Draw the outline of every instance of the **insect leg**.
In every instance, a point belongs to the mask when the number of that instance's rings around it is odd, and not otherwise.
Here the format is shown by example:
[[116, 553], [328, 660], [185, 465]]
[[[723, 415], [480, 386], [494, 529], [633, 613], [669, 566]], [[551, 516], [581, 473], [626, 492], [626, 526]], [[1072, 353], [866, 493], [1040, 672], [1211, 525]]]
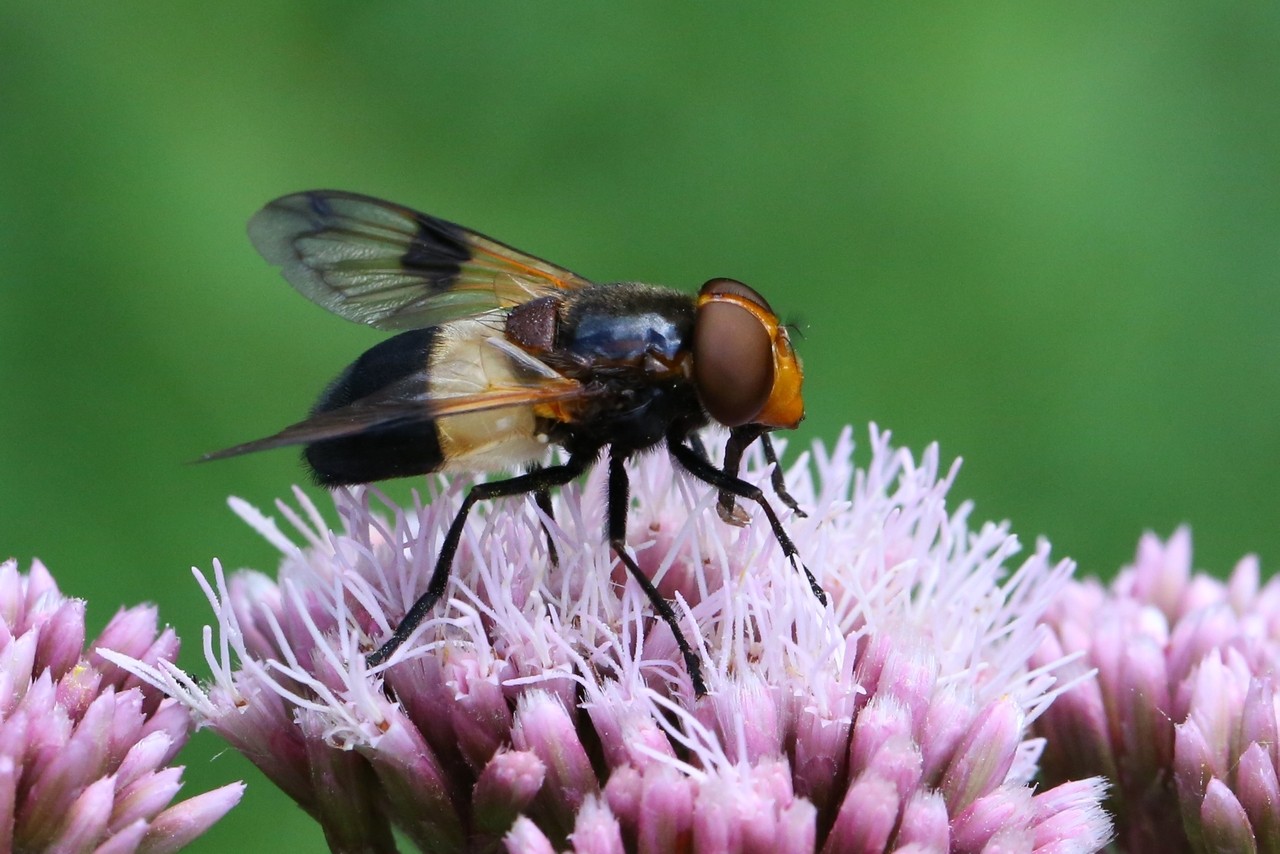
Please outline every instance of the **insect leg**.
[[[762, 433], [760, 428], [748, 425], [732, 429], [726, 445], [724, 463], [721, 471], [730, 477], [737, 478], [744, 450]], [[718, 496], [717, 511], [724, 522], [741, 527], [747, 523], [747, 515], [736, 506], [734, 493], [721, 489]], [[705, 452], [700, 455], [708, 466], [714, 467]]]
[[[545, 516], [554, 519], [554, 512], [551, 500], [551, 495], [549, 486], [534, 490], [535, 503]], [[558, 566], [558, 554], [550, 531], [545, 522], [540, 521], [540, 525], [546, 538], [549, 559], [552, 566]], [[542, 465], [534, 464], [528, 470], [529, 475], [543, 470]]]
[[668, 439], [669, 450], [679, 463], [692, 475], [720, 491], [722, 495], [726, 492], [738, 497], [753, 501], [763, 510], [784, 553], [793, 566], [803, 571], [813, 593], [824, 606], [827, 602], [826, 595], [812, 574], [799, 559], [798, 551], [762, 491], [757, 487], [725, 471], [718, 469], [701, 457], [691, 448], [683, 444], [673, 436]]
[[699, 432], [696, 431], [689, 434], [689, 442], [690, 446], [698, 455], [707, 460], [710, 460], [710, 456]]
[[[743, 452], [758, 437], [761, 441], [766, 462], [773, 466], [771, 482], [775, 492], [781, 501], [797, 515], [803, 519], [807, 515], [786, 488], [784, 476], [769, 433], [753, 426], [745, 426], [733, 429], [726, 447], [725, 461], [722, 472], [732, 477], [737, 477]], [[719, 496], [718, 509], [723, 519], [732, 524], [742, 524], [736, 511], [733, 494], [722, 490]], [[696, 444], [691, 441], [695, 451], [699, 450], [702, 441], [695, 434], [690, 438], [696, 440]], [[710, 459], [703, 448], [700, 454], [704, 459]]]
[[[734, 495], [727, 492], [720, 492], [718, 497], [717, 512], [726, 523], [741, 527], [747, 523], [748, 518], [744, 512], [737, 508]], [[688, 435], [689, 446], [701, 458], [712, 465], [710, 455], [700, 433], [695, 431]], [[732, 470], [735, 474], [737, 470], [737, 462]], [[726, 446], [726, 457], [731, 453]], [[741, 452], [739, 449], [738, 456], [740, 461]], [[726, 468], [730, 464], [726, 459]]]
[[670, 603], [664, 598], [630, 555], [625, 542], [629, 501], [629, 481], [624, 464], [626, 456], [610, 449], [608, 492], [608, 533], [610, 545], [646, 595], [654, 609], [671, 630], [678, 647], [684, 659], [696, 696], [703, 696], [708, 692], [701, 673], [700, 661], [681, 631], [676, 614]]
[[808, 515], [799, 507], [798, 503], [786, 488], [784, 475], [770, 437], [769, 433], [765, 432], [760, 436], [766, 462], [772, 465], [771, 482], [779, 499], [799, 517], [804, 518]]
[[546, 492], [552, 487], [566, 484], [584, 472], [592, 461], [591, 455], [571, 457], [565, 464], [535, 470], [506, 480], [476, 484], [471, 488], [450, 525], [426, 590], [408, 611], [390, 638], [375, 651], [366, 656], [366, 664], [371, 667], [386, 661], [408, 638], [443, 596], [467, 516], [472, 506], [478, 501], [533, 492], [536, 500], [539, 492]]

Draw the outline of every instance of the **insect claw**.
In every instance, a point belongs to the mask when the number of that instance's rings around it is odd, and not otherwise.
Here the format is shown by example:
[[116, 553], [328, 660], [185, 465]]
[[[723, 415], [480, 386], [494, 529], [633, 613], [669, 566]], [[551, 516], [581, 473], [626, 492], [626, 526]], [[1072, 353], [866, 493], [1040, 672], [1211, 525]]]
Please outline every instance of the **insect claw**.
[[721, 519], [728, 524], [738, 527], [745, 527], [749, 521], [749, 517], [745, 510], [736, 504], [731, 495], [728, 501], [725, 501], [723, 495], [721, 499], [717, 504], [717, 510]]

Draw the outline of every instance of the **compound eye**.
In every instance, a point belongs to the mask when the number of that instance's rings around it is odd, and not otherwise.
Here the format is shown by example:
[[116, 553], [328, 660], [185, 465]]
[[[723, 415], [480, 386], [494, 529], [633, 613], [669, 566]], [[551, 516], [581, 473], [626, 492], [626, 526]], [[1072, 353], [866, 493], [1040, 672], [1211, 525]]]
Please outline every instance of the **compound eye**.
[[[700, 400], [712, 418], [729, 428], [749, 423], [760, 413], [770, 396], [774, 382], [773, 345], [769, 331], [761, 320], [747, 308], [730, 301], [705, 301], [700, 304], [696, 314], [693, 344], [693, 371], [695, 384]], [[730, 279], [712, 279], [703, 286], [701, 294], [731, 294], [759, 305], [771, 312], [766, 302], [748, 286]]]
[[700, 289], [700, 295], [731, 294], [753, 302], [773, 315], [773, 311], [767, 301], [756, 291], [740, 281], [722, 277], [709, 280]]

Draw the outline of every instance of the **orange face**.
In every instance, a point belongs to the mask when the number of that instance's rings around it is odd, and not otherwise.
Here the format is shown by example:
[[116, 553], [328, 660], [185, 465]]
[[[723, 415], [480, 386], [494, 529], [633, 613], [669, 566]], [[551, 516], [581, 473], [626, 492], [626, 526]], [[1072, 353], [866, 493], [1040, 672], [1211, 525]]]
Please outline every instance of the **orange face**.
[[750, 288], [734, 280], [721, 278], [707, 281], [697, 297], [693, 352], [695, 383], [701, 402], [713, 419], [728, 427], [752, 424], [773, 428], [794, 429], [805, 416], [801, 388], [804, 373], [786, 331], [766, 301]]

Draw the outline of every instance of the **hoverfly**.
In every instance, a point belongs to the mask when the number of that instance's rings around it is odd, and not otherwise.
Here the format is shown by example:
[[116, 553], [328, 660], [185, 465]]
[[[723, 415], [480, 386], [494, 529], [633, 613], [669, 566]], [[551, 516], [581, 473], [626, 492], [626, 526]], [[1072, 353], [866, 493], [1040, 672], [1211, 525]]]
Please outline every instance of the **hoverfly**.
[[[472, 486], [448, 529], [428, 586], [392, 634], [367, 660], [371, 666], [387, 660], [442, 598], [469, 510], [480, 500], [530, 493], [550, 517], [550, 490], [583, 475], [608, 449], [607, 535], [610, 545], [673, 633], [698, 696], [706, 693], [698, 659], [679, 628], [675, 612], [637, 565], [624, 543], [630, 490], [624, 461], [665, 441], [670, 456], [691, 475], [719, 490], [718, 511], [728, 523], [746, 523], [735, 499], [753, 500], [762, 508], [784, 553], [825, 605], [825, 597], [762, 491], [736, 476], [744, 450], [758, 438], [774, 467], [772, 483], [779, 498], [796, 512], [800, 510], [785, 488], [768, 430], [794, 428], [803, 417], [802, 370], [786, 330], [763, 297], [744, 284], [724, 277], [706, 281], [696, 298], [665, 288], [631, 282], [601, 285], [461, 226], [385, 201], [341, 191], [310, 191], [277, 198], [252, 217], [247, 230], [256, 249], [304, 296], [343, 318], [400, 333], [360, 355], [324, 392], [308, 417], [274, 435], [207, 455], [206, 461], [290, 445], [304, 445], [303, 458], [319, 484], [332, 487], [433, 472], [523, 470], [521, 474]], [[714, 421], [730, 430], [723, 468], [711, 463], [696, 432]], [[549, 443], [564, 449], [564, 462], [542, 466]]]

